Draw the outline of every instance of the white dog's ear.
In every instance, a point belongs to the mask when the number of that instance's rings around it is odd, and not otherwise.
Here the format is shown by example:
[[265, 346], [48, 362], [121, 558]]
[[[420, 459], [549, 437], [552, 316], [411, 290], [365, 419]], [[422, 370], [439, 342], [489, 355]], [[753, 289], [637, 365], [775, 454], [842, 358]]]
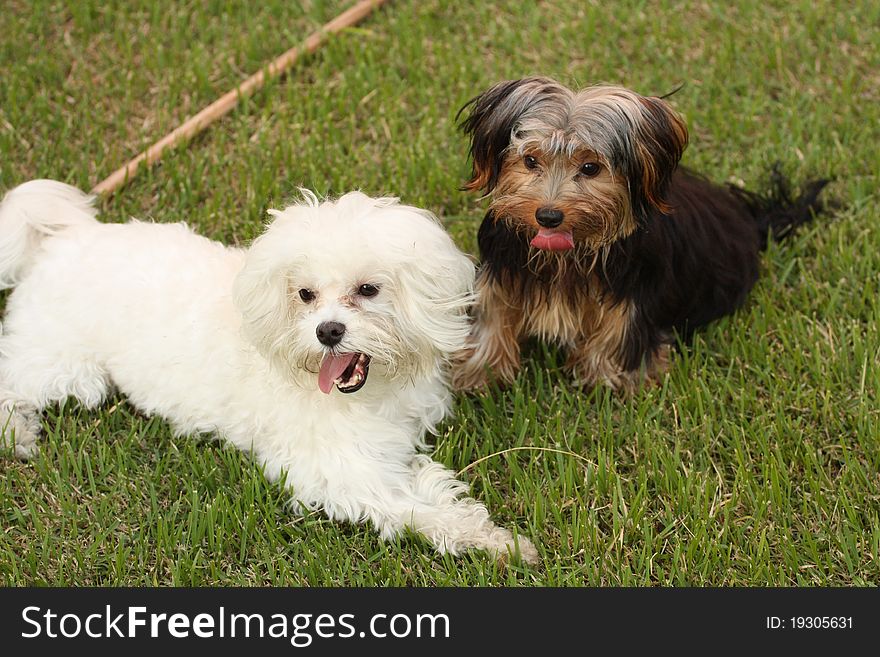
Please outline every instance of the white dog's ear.
[[247, 252], [244, 266], [235, 279], [233, 287], [233, 302], [242, 317], [242, 329], [245, 336], [265, 356], [273, 360], [279, 356], [278, 349], [286, 343], [285, 338], [292, 322], [288, 270], [278, 252], [278, 240], [269, 239], [269, 232], [287, 219], [283, 217], [278, 217], [270, 230], [255, 240]]
[[453, 241], [431, 214], [425, 213], [431, 220], [432, 226], [421, 228], [416, 240], [418, 248], [417, 257], [409, 260], [393, 274], [401, 291], [396, 297], [397, 323], [402, 334], [419, 339], [424, 343], [412, 346], [428, 357], [445, 359], [465, 346], [470, 327], [468, 309], [473, 302], [475, 269], [473, 262], [456, 247]]

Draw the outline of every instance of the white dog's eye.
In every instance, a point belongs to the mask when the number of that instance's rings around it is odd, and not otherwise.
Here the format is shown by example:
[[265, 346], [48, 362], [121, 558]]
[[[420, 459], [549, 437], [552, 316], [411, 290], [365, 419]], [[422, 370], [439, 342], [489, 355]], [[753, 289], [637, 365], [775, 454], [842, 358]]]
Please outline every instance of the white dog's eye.
[[309, 303], [315, 299], [316, 295], [313, 291], [303, 288], [298, 291], [298, 293], [302, 301], [306, 303]]
[[358, 289], [358, 295], [365, 297], [372, 297], [378, 294], [379, 290], [379, 286], [371, 284], [362, 284]]

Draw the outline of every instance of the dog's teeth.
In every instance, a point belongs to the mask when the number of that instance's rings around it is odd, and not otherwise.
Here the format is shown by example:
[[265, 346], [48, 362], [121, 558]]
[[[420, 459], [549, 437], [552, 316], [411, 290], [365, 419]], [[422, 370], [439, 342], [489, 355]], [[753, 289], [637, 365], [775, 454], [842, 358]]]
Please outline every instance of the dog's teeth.
[[362, 372], [355, 372], [350, 379], [344, 381], [340, 378], [336, 380], [335, 384], [342, 388], [348, 388], [352, 387], [356, 385], [362, 381], [364, 377]]
[[360, 354], [355, 362], [350, 375], [348, 378], [343, 378], [344, 373], [333, 382], [341, 390], [347, 390], [358, 387], [366, 380], [367, 374], [367, 369], [370, 359], [364, 354]]

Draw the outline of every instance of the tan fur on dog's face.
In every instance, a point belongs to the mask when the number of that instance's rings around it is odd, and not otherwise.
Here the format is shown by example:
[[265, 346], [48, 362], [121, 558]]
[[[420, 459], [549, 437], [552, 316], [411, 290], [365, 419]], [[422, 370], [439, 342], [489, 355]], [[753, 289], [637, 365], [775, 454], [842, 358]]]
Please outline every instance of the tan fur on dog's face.
[[665, 101], [616, 86], [594, 86], [576, 92], [548, 78], [529, 78], [497, 84], [469, 104], [471, 113], [462, 126], [472, 137], [473, 174], [466, 189], [487, 189], [494, 216], [530, 238], [541, 229], [535, 213], [542, 208], [564, 213], [563, 223], [546, 227], [550, 232], [570, 233], [575, 245], [594, 252], [629, 235], [637, 228], [639, 218], [652, 210], [669, 211], [664, 201], [669, 179], [687, 143], [687, 131], [682, 121]]
[[[602, 156], [587, 148], [576, 149], [573, 153], [543, 151], [531, 140], [524, 140], [518, 145], [512, 145], [506, 155], [498, 177], [497, 185], [491, 195], [491, 209], [495, 215], [531, 237], [541, 228], [536, 219], [536, 212], [543, 207], [563, 212], [564, 218], [557, 230], [571, 232], [576, 244], [583, 244], [593, 251], [631, 233], [636, 227], [629, 202], [625, 180], [614, 175]], [[595, 175], [583, 174], [584, 166], [599, 168]]]

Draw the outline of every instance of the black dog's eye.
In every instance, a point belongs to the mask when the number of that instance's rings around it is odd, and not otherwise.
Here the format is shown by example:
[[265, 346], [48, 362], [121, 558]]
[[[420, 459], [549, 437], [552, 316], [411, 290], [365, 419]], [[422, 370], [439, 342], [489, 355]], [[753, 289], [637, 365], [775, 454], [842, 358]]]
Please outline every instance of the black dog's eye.
[[592, 162], [587, 162], [580, 167], [579, 172], [583, 175], [589, 177], [593, 177], [597, 175], [601, 171], [601, 167], [598, 163]]
[[298, 291], [299, 296], [303, 302], [308, 303], [314, 300], [316, 296], [314, 292], [305, 288], [303, 288]]
[[358, 289], [358, 295], [365, 297], [372, 297], [378, 294], [379, 290], [378, 286], [371, 284], [362, 284]]
[[536, 168], [538, 166], [538, 162], [536, 158], [530, 155], [526, 155], [523, 159], [523, 162], [526, 168], [531, 170]]

